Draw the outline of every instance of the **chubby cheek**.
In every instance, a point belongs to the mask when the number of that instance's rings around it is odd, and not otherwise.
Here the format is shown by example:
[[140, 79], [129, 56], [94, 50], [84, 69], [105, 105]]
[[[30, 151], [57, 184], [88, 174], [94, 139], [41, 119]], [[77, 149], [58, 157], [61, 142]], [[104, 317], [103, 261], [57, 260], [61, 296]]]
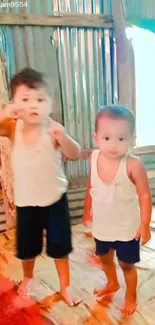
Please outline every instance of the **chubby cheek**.
[[42, 107], [40, 107], [40, 114], [42, 117], [46, 117], [45, 118], [49, 116], [51, 112], [51, 107], [49, 105], [45, 105]]
[[119, 149], [120, 149], [120, 152], [124, 153], [124, 154], [128, 151], [129, 145], [128, 143], [125, 143], [121, 145]]
[[102, 151], [108, 151], [110, 147], [110, 142], [106, 141], [105, 141], [102, 139], [97, 142], [98, 143], [97, 147]]
[[94, 133], [93, 136], [94, 142], [96, 147], [100, 148], [103, 144], [103, 139], [99, 136], [97, 135], [99, 134]]
[[25, 102], [21, 100], [16, 100], [15, 103], [17, 106], [18, 107], [24, 109], [25, 109], [29, 108], [30, 104], [29, 102]]

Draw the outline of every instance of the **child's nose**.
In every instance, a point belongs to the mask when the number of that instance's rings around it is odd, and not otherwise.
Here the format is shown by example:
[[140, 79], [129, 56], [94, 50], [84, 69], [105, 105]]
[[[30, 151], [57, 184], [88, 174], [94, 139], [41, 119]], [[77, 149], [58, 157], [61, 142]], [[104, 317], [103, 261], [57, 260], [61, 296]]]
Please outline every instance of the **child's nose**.
[[38, 103], [35, 102], [31, 103], [31, 107], [29, 108], [33, 109], [37, 109], [37, 104]]
[[114, 140], [112, 142], [112, 149], [115, 149], [117, 146], [117, 142], [118, 141]]

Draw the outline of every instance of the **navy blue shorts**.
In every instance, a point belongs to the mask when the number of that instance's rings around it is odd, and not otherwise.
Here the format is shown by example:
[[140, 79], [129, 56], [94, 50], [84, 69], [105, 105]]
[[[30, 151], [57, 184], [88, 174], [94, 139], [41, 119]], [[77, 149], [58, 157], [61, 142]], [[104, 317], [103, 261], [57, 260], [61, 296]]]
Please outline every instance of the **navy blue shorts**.
[[101, 256], [102, 256], [106, 255], [109, 251], [111, 249], [115, 250], [118, 260], [124, 262], [124, 263], [133, 264], [138, 263], [140, 260], [140, 241], [137, 241], [134, 239], [130, 241], [125, 242], [123, 241], [119, 241], [111, 242], [101, 241], [97, 239], [95, 239], [96, 245], [96, 255]]
[[26, 207], [17, 207], [17, 257], [22, 260], [33, 259], [42, 252], [43, 244], [43, 230], [46, 229], [46, 238], [47, 246], [46, 248], [47, 254], [53, 258], [61, 258], [65, 257], [72, 251], [71, 232], [71, 227], [69, 211], [68, 203], [66, 194], [64, 194], [59, 201], [49, 206], [45, 207], [34, 207], [30, 206]]

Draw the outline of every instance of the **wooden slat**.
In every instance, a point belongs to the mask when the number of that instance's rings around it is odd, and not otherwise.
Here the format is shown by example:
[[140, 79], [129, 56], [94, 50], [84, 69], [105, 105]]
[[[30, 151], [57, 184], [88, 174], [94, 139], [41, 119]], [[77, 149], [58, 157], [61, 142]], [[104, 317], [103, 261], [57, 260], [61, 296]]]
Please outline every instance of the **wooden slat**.
[[[137, 155], [146, 155], [155, 153], [155, 146], [146, 146], [142, 147], [136, 147], [133, 149], [133, 153]], [[82, 154], [83, 160], [86, 160], [90, 158], [92, 151], [96, 148], [89, 148], [85, 149], [82, 149]]]
[[[37, 258], [35, 270], [35, 279], [32, 292], [33, 298], [37, 300], [41, 315], [44, 316], [45, 324], [54, 325], [66, 324], [67, 325], [80, 325], [84, 324], [95, 325], [103, 324], [110, 325], [125, 325], [129, 324], [140, 325], [150, 325], [154, 324], [155, 316], [155, 305], [154, 292], [155, 274], [154, 270], [155, 264], [155, 256], [154, 241], [155, 233], [152, 231], [152, 241], [148, 247], [142, 248], [141, 253], [141, 261], [138, 265], [138, 302], [137, 311], [131, 316], [127, 317], [123, 317], [119, 311], [123, 302], [125, 287], [121, 271], [118, 266], [117, 269], [121, 287], [119, 291], [114, 295], [110, 295], [101, 299], [100, 304], [96, 302], [93, 292], [94, 287], [100, 288], [106, 284], [106, 278], [101, 268], [99, 261], [94, 255], [94, 243], [93, 238], [86, 237], [84, 226], [79, 225], [72, 228], [74, 250], [70, 256], [71, 278], [72, 278], [70, 291], [73, 296], [82, 298], [82, 303], [75, 308], [69, 308], [54, 291], [59, 290], [59, 283], [53, 260], [43, 254]], [[1, 315], [3, 306], [7, 312], [7, 321], [13, 311], [15, 316], [17, 311], [22, 308], [25, 301], [27, 301], [27, 297], [19, 297], [14, 289], [7, 287], [4, 276], [11, 277], [16, 281], [20, 281], [22, 275], [21, 264], [17, 259], [13, 257], [14, 251], [15, 237], [10, 237], [10, 233], [6, 232], [6, 236], [9, 240], [4, 240], [4, 235], [0, 234], [1, 250], [0, 260], [1, 272], [1, 278], [0, 289], [3, 290], [5, 283], [5, 291], [8, 296], [5, 304], [1, 304]], [[30, 322], [35, 325], [37, 324], [34, 321]]]
[[88, 184], [88, 177], [80, 177], [78, 178], [72, 178], [69, 182], [69, 187], [71, 188], [76, 187], [81, 187], [79, 186], [84, 187]]
[[1, 223], [6, 223], [5, 217], [5, 213], [1, 213], [3, 214], [0, 214], [0, 223], [3, 224]]
[[54, 15], [42, 15], [26, 14], [4, 13], [0, 13], [0, 25], [18, 25], [41, 26], [45, 26], [66, 27], [81, 27], [94, 28], [92, 27], [101, 28], [111, 28], [113, 27], [113, 23], [112, 16], [110, 15], [95, 15], [89, 14], [91, 15], [77, 14], [67, 14], [58, 16]]
[[147, 154], [151, 154], [155, 153], [155, 146], [144, 146], [142, 147], [138, 147], [134, 149], [135, 153], [138, 154], [145, 154], [143, 155]]
[[7, 227], [6, 226], [6, 222], [5, 222], [1, 224], [0, 225], [0, 232], [5, 231]]

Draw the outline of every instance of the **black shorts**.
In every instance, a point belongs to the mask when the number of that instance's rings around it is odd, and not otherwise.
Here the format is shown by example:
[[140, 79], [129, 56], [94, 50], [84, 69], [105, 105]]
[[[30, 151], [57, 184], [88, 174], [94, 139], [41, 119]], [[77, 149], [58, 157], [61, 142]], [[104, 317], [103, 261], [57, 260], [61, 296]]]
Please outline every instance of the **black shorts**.
[[119, 241], [111, 242], [101, 241], [97, 239], [95, 239], [96, 245], [96, 255], [101, 256], [102, 256], [106, 255], [109, 251], [111, 249], [115, 250], [118, 260], [124, 262], [124, 263], [133, 264], [138, 263], [140, 260], [140, 242], [139, 240], [137, 241], [134, 239], [130, 241], [125, 242], [123, 241]]
[[68, 203], [66, 194], [64, 194], [61, 199], [57, 202], [49, 206], [45, 207], [16, 207], [17, 209], [17, 257], [22, 260], [33, 259], [42, 252], [43, 244], [43, 230], [46, 229], [47, 248], [46, 251], [49, 256], [53, 258], [61, 258], [65, 257], [72, 251], [71, 232], [71, 227], [69, 211]]

